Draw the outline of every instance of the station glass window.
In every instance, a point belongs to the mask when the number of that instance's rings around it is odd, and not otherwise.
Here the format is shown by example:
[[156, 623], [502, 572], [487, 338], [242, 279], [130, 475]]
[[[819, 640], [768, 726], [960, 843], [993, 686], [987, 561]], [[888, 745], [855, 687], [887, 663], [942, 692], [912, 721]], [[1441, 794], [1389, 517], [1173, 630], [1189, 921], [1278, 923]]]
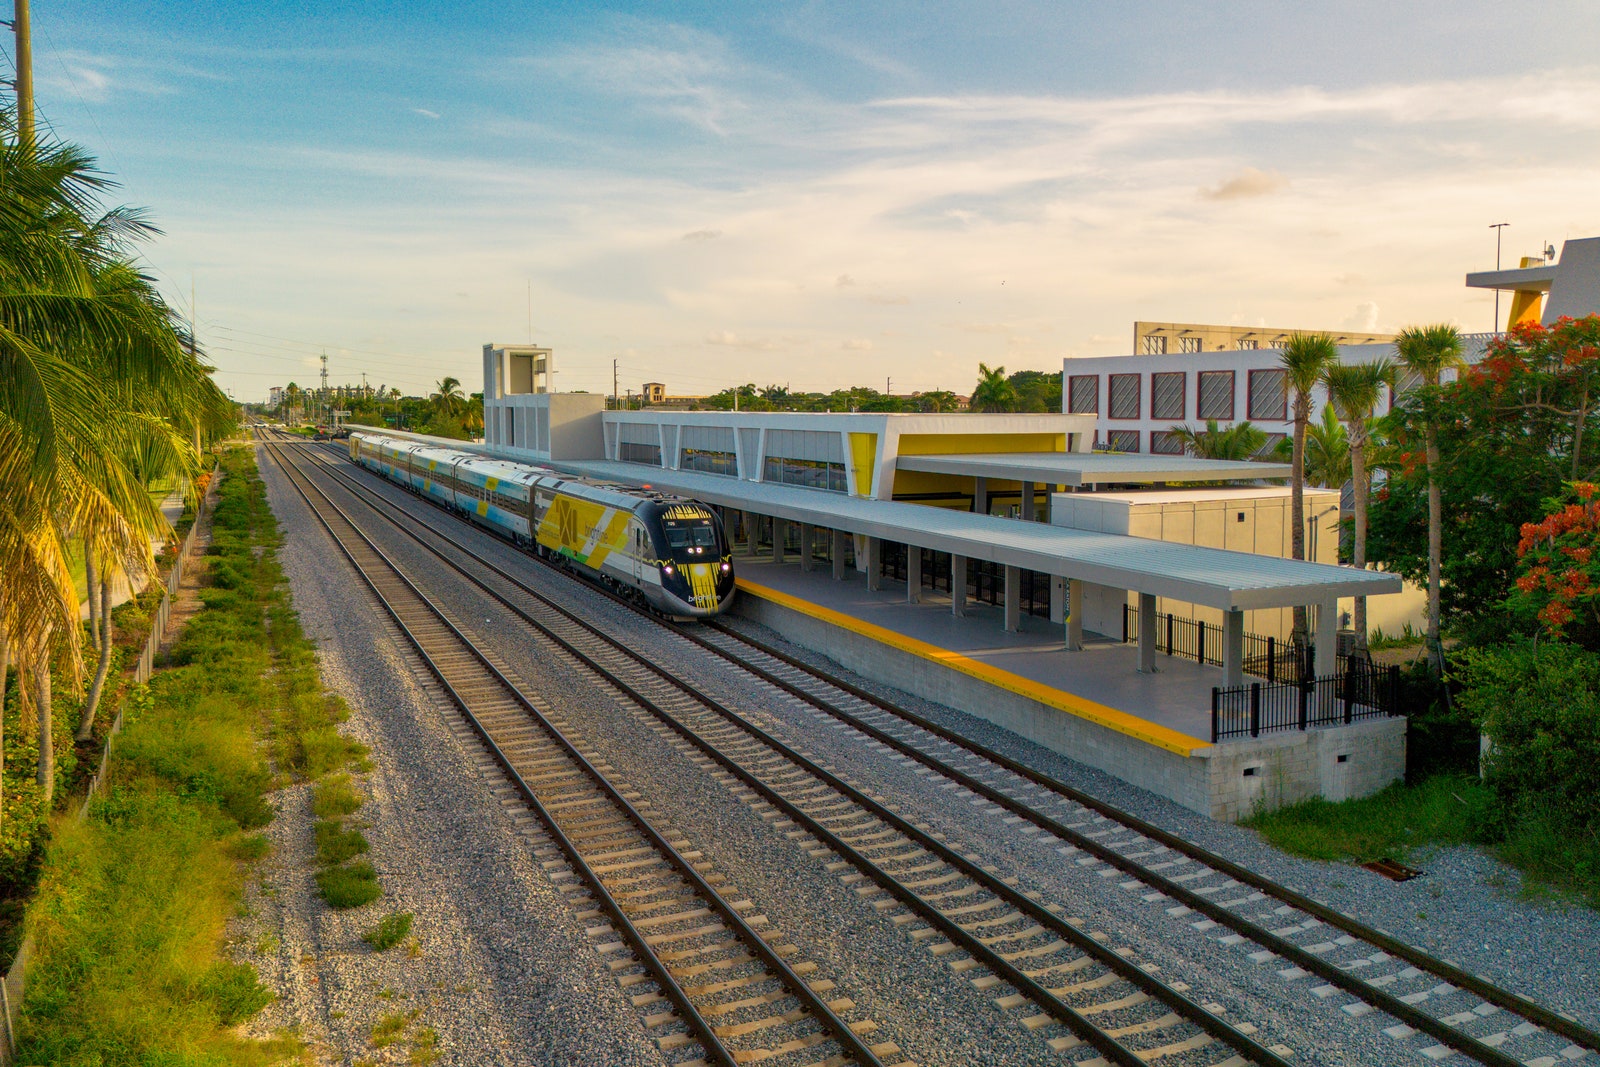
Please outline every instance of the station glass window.
[[661, 462], [661, 452], [659, 444], [648, 444], [624, 441], [618, 444], [618, 459], [623, 462], [646, 464], [659, 467]]
[[1197, 416], [1201, 419], [1231, 420], [1235, 417], [1234, 372], [1230, 370], [1204, 371], [1198, 373], [1198, 401]]
[[1132, 453], [1140, 453], [1140, 433], [1136, 430], [1111, 430], [1108, 435], [1108, 450], [1113, 452]]
[[1186, 398], [1186, 374], [1182, 372], [1159, 372], [1151, 374], [1151, 418], [1181, 420], [1185, 418]]
[[1263, 446], [1255, 454], [1257, 458], [1266, 459], [1273, 459], [1280, 444], [1288, 439], [1288, 435], [1283, 433], [1269, 433]]
[[1109, 376], [1109, 417], [1115, 419], [1136, 419], [1140, 417], [1141, 407], [1141, 375], [1136, 373], [1130, 374], [1113, 374]]
[[698, 471], [730, 476], [737, 476], [737, 458], [734, 452], [691, 448], [684, 448], [680, 460], [680, 469]]
[[1197, 353], [1201, 351], [1203, 346], [1202, 338], [1195, 336], [1181, 336], [1178, 338], [1179, 344], [1179, 351], [1183, 353]]
[[1069, 395], [1068, 412], [1072, 414], [1096, 414], [1099, 410], [1099, 375], [1071, 375], [1069, 379]]
[[847, 475], [843, 463], [772, 456], [768, 456], [765, 461], [762, 480], [839, 492], [847, 492]]
[[1163, 355], [1167, 353], [1167, 338], [1162, 335], [1146, 335], [1142, 340], [1142, 354]]
[[1164, 455], [1183, 455], [1186, 450], [1182, 438], [1176, 433], [1169, 431], [1151, 431], [1150, 438], [1150, 453]]
[[1287, 416], [1287, 385], [1286, 372], [1279, 368], [1250, 370], [1249, 375], [1249, 398], [1247, 419], [1284, 420]]

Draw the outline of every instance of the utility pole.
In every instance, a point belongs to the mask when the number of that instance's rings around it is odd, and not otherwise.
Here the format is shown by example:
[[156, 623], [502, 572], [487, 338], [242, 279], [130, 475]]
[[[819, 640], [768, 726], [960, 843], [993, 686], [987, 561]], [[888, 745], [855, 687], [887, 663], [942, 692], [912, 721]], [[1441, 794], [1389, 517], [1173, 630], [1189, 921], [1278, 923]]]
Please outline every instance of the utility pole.
[[362, 395], [363, 399], [371, 398], [368, 389], [365, 372], [362, 372]]
[[31, 38], [28, 0], [14, 0], [14, 19], [12, 25], [15, 36], [16, 79], [15, 84], [19, 143], [30, 148], [34, 145], [34, 100], [31, 55]]
[[[1502, 222], [1495, 224], [1491, 224], [1489, 228], [1496, 229], [1496, 270], [1501, 270], [1501, 239], [1503, 229], [1510, 223]], [[1499, 332], [1501, 328], [1499, 317], [1499, 304], [1500, 290], [1495, 288], [1495, 306], [1493, 332]]]
[[328, 381], [327, 358], [325, 349], [321, 356], [321, 386], [322, 400], [325, 405], [331, 404], [328, 391]]
[[887, 396], [892, 395], [892, 377], [886, 377], [886, 384], [885, 395]]
[[618, 410], [618, 360], [613, 359], [613, 410]]

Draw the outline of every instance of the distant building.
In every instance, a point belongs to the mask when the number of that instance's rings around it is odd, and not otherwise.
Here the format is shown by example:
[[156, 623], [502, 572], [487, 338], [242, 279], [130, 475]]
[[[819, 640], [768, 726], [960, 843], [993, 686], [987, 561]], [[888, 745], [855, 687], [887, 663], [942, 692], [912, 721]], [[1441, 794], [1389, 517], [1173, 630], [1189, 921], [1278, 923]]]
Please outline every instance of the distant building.
[[656, 382], [644, 382], [642, 388], [642, 399], [645, 404], [660, 404], [666, 400], [666, 387], [664, 383]]
[[[1139, 355], [1165, 355], [1194, 354], [1211, 351], [1248, 351], [1279, 348], [1296, 332], [1313, 332], [1303, 328], [1255, 327], [1188, 323], [1135, 321], [1132, 353]], [[1339, 345], [1357, 345], [1385, 343], [1394, 340], [1391, 334], [1343, 331], [1316, 331], [1329, 333]]]
[[274, 386], [270, 388], [269, 403], [269, 407], [276, 408], [281, 404], [283, 392], [283, 387]]

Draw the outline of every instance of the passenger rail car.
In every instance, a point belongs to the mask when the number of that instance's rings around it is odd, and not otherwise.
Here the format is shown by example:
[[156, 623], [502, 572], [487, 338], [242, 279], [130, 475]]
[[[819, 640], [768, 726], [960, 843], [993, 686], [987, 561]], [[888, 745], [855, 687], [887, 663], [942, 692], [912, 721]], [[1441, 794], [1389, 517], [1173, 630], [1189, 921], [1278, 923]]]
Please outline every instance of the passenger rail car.
[[385, 478], [650, 607], [675, 619], [716, 616], [728, 607], [735, 593], [730, 545], [715, 513], [704, 504], [640, 489], [571, 477], [546, 469], [362, 431], [349, 435], [350, 460]]

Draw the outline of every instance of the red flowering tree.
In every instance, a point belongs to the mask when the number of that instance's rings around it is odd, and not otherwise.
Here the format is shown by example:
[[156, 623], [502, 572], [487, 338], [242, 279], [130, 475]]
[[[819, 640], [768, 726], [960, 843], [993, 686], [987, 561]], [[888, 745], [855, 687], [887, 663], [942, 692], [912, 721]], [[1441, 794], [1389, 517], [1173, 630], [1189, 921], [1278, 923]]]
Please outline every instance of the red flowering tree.
[[1563, 497], [1550, 502], [1550, 513], [1539, 522], [1523, 524], [1518, 549], [1518, 574], [1507, 604], [1519, 616], [1536, 618], [1543, 630], [1552, 637], [1564, 637], [1591, 649], [1600, 648], [1600, 488], [1590, 482], [1572, 482]]

